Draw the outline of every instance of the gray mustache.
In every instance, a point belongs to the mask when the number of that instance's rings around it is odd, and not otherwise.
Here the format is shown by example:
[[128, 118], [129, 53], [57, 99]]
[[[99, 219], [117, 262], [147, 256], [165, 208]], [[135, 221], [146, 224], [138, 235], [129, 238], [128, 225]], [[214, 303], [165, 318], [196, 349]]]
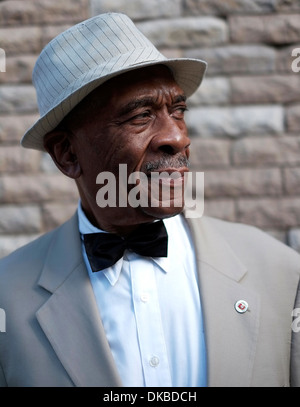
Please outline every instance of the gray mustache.
[[184, 167], [190, 168], [190, 162], [187, 157], [183, 156], [176, 157], [164, 156], [158, 161], [145, 163], [145, 172], [148, 173], [152, 171], [158, 171], [170, 168], [178, 169]]

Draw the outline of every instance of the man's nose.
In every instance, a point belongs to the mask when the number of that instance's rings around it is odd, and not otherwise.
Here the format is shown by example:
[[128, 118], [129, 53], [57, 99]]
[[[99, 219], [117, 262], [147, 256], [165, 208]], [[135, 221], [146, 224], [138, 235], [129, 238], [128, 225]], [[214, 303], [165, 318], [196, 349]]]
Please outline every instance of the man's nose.
[[190, 144], [190, 140], [188, 136], [186, 125], [183, 121], [177, 121], [172, 118], [173, 117], [169, 117], [163, 121], [158, 126], [156, 133], [153, 137], [151, 141], [151, 147], [154, 152], [160, 151], [172, 155], [174, 155], [180, 152], [183, 152], [188, 149]]

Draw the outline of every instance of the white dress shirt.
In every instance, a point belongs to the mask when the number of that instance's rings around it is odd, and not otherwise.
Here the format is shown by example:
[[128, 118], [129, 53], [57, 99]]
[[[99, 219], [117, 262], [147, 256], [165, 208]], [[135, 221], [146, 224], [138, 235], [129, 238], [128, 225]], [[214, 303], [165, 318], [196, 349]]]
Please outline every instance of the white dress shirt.
[[[83, 256], [86, 264], [108, 341], [122, 381], [124, 386], [173, 387], [206, 386], [206, 357], [203, 324], [197, 277], [194, 249], [185, 220], [180, 214], [164, 221], [168, 234], [168, 258], [155, 258], [143, 257], [129, 250], [125, 251], [124, 256], [113, 266], [98, 272], [92, 272], [82, 243]], [[83, 212], [79, 201], [78, 210], [80, 234], [103, 232], [91, 224]]]

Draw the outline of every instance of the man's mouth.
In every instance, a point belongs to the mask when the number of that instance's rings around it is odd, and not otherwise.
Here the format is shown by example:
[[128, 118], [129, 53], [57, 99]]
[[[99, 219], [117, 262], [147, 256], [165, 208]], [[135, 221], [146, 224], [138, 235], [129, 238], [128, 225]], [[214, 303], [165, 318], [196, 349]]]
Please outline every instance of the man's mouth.
[[184, 173], [189, 171], [190, 164], [188, 159], [184, 154], [179, 156], [173, 156], [175, 157], [165, 156], [161, 157], [160, 160], [153, 162], [149, 162], [145, 163], [144, 168], [144, 172], [148, 177], [152, 177], [153, 175], [157, 177], [159, 175], [161, 179], [172, 179], [176, 180], [184, 177]]
[[161, 169], [151, 171], [146, 174], [147, 176], [151, 181], [151, 183], [157, 183], [160, 185], [164, 185], [172, 187], [178, 187], [183, 185], [184, 181], [184, 174], [189, 171], [187, 167], [183, 167], [179, 168], [159, 168]]

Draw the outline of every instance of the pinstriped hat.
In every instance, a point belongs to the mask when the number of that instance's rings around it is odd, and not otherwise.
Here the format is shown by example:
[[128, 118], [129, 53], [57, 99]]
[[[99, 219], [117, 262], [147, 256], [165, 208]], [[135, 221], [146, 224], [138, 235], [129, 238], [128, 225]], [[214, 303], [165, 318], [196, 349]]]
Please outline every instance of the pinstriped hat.
[[117, 75], [139, 68], [159, 64], [163, 64], [169, 67], [173, 73], [175, 80], [189, 97], [199, 86], [205, 73], [206, 63], [200, 60], [183, 58], [175, 59], [169, 59], [162, 55], [147, 38], [143, 35], [126, 15], [118, 13], [107, 13], [96, 16], [74, 26], [54, 38], [42, 51], [35, 65], [33, 72], [33, 83], [36, 89], [40, 117], [32, 127], [26, 132], [21, 141], [23, 147], [44, 151], [43, 139], [46, 134], [57, 127], [63, 118], [84, 98], [92, 91], [106, 81]]

